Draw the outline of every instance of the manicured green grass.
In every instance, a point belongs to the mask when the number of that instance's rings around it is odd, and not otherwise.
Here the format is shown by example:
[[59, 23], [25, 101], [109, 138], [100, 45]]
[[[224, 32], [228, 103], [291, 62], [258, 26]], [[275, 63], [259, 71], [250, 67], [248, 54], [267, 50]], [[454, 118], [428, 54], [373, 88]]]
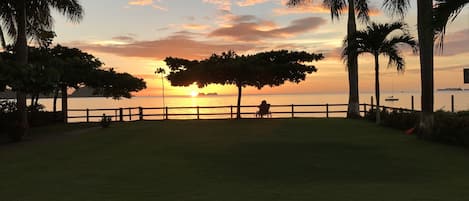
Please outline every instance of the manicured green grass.
[[0, 200], [34, 201], [39, 200], [81, 201], [134, 200], [191, 201], [300, 201], [304, 200], [333, 201], [411, 201], [457, 201], [469, 200], [469, 151], [466, 149], [417, 140], [414, 136], [406, 136], [400, 131], [379, 127], [369, 122], [337, 119], [311, 119], [277, 120], [262, 120], [218, 121], [174, 121], [113, 124], [110, 129], [96, 129], [56, 139], [25, 143], [15, 146], [0, 147]]

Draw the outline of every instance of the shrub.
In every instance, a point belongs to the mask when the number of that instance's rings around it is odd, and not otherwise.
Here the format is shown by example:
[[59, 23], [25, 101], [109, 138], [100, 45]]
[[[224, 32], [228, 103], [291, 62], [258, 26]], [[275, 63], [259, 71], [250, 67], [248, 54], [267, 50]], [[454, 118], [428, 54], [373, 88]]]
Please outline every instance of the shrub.
[[[385, 109], [380, 111], [381, 119], [381, 123], [382, 125], [402, 130], [405, 130], [416, 127], [418, 123], [419, 117], [418, 113], [409, 111], [408, 110], [394, 109]], [[372, 121], [376, 121], [376, 113], [374, 109], [372, 109], [366, 113], [365, 119]]]
[[[447, 112], [443, 111], [436, 111], [434, 117], [434, 125], [433, 136], [430, 138], [435, 141], [446, 143], [461, 145], [469, 147], [469, 111], [463, 111], [456, 113]], [[385, 110], [387, 109], [381, 111], [382, 125], [402, 130], [406, 130], [412, 128], [417, 128], [419, 121], [419, 113], [396, 109], [394, 110]], [[376, 115], [375, 110], [372, 109], [366, 114], [365, 119], [372, 121], [376, 121]]]

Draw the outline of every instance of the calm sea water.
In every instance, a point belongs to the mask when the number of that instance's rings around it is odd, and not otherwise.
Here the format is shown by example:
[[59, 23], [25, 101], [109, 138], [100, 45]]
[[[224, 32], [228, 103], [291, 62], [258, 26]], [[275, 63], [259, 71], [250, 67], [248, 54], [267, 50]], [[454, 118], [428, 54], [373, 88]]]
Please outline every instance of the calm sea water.
[[[345, 104], [348, 100], [348, 93], [324, 94], [292, 94], [270, 95], [242, 95], [242, 105], [259, 105], [262, 100], [267, 100], [267, 102], [273, 105], [289, 105], [293, 104], [297, 105], [306, 104]], [[162, 97], [135, 97], [131, 99], [116, 100], [103, 98], [69, 98], [69, 109], [92, 109], [115, 108], [144, 107], [162, 107], [163, 103]], [[166, 106], [173, 107], [219, 106], [235, 106], [237, 101], [237, 96], [225, 95], [218, 95], [218, 96], [178, 97], [165, 97]], [[469, 110], [469, 92], [435, 92], [435, 109], [451, 110], [451, 94], [455, 97], [455, 111]], [[420, 110], [420, 93], [382, 93], [381, 103], [386, 106], [404, 108], [411, 108], [411, 97], [414, 96], [415, 102], [415, 109]], [[231, 113], [228, 107], [223, 109], [200, 109], [200, 113]], [[372, 93], [362, 93], [360, 96], [360, 103], [370, 103], [371, 99]], [[196, 113], [196, 109], [181, 109], [169, 111], [170, 114], [179, 113]], [[52, 99], [40, 99], [40, 103], [46, 106], [46, 110], [52, 110]], [[112, 116], [117, 114], [115, 111], [98, 111], [90, 113], [90, 115], [99, 116], [105, 113]], [[325, 108], [314, 108], [300, 108], [294, 109], [300, 111], [325, 111]], [[271, 110], [275, 112], [289, 112], [292, 108], [286, 107], [284, 108], [272, 108]], [[383, 100], [392, 95], [400, 100], [393, 102], [387, 102]], [[69, 116], [84, 116], [85, 112], [70, 112]], [[123, 114], [137, 114], [138, 110], [125, 110]], [[245, 108], [241, 112], [255, 112], [257, 108]], [[229, 115], [220, 115], [218, 116], [211, 116], [206, 118], [229, 118]], [[346, 110], [346, 107], [334, 107], [329, 110]], [[313, 115], [309, 114], [307, 115], [295, 115], [298, 116], [326, 116], [322, 114]], [[181, 116], [173, 118], [195, 118], [195, 116]], [[164, 111], [154, 111], [149, 112], [155, 114], [162, 114]], [[346, 115], [342, 113], [330, 116], [342, 117]], [[163, 117], [146, 117], [146, 119], [160, 119]], [[287, 116], [292, 116], [289, 114], [274, 115], [278, 117]], [[60, 111], [60, 99], [58, 102], [58, 108]], [[251, 115], [245, 115], [245, 117], [251, 117]]]

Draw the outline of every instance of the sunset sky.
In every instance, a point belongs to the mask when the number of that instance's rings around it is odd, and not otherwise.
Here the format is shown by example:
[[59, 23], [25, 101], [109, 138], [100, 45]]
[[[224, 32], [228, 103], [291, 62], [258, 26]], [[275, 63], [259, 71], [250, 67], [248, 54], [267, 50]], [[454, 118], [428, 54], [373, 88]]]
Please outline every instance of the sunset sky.
[[[306, 81], [299, 84], [289, 84], [274, 88], [267, 87], [260, 90], [249, 88], [244, 91], [248, 94], [261, 93], [310, 93], [347, 92], [348, 88], [345, 66], [339, 57], [342, 41], [346, 34], [346, 14], [338, 21], [331, 21], [329, 12], [321, 7], [319, 2], [296, 8], [285, 7], [286, 0], [98, 0], [80, 0], [85, 10], [85, 17], [81, 23], [75, 24], [68, 22], [62, 17], [57, 15], [55, 29], [57, 33], [56, 43], [82, 49], [100, 58], [108, 67], [112, 67], [122, 72], [128, 72], [146, 80], [148, 88], [136, 95], [161, 95], [161, 79], [154, 74], [156, 67], [165, 67], [164, 58], [169, 56], [193, 59], [201, 59], [222, 51], [235, 50], [239, 55], [280, 49], [301, 50], [326, 54], [326, 59], [315, 64], [319, 71], [309, 76]], [[435, 58], [435, 88], [454, 87], [469, 88], [463, 84], [463, 67], [469, 67], [469, 9], [466, 7], [455, 22], [448, 27], [444, 54], [438, 54]], [[420, 81], [418, 57], [406, 51], [406, 69], [404, 73], [397, 73], [395, 69], [386, 69], [387, 58], [381, 57], [382, 75], [382, 91], [420, 91]], [[373, 90], [373, 59], [367, 55], [359, 57], [360, 88], [361, 92], [369, 92]], [[381, 10], [382, 0], [371, 0], [372, 14], [371, 20], [379, 22], [391, 22], [395, 20]], [[210, 86], [198, 91], [203, 92], [217, 92], [221, 94], [236, 94], [236, 88], [229, 86]], [[413, 5], [405, 19], [416, 37], [416, 5]], [[197, 90], [195, 86], [187, 88], [167, 87], [167, 94], [176, 95], [189, 95], [192, 91]]]

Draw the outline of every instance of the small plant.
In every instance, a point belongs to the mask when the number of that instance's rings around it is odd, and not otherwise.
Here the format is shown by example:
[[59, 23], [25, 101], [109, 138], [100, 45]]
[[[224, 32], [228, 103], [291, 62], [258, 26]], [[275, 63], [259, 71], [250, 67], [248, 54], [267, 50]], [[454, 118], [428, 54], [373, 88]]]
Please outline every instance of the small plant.
[[108, 128], [110, 125], [112, 121], [112, 118], [110, 116], [106, 116], [106, 114], [103, 114], [100, 124], [101, 124], [102, 128]]

